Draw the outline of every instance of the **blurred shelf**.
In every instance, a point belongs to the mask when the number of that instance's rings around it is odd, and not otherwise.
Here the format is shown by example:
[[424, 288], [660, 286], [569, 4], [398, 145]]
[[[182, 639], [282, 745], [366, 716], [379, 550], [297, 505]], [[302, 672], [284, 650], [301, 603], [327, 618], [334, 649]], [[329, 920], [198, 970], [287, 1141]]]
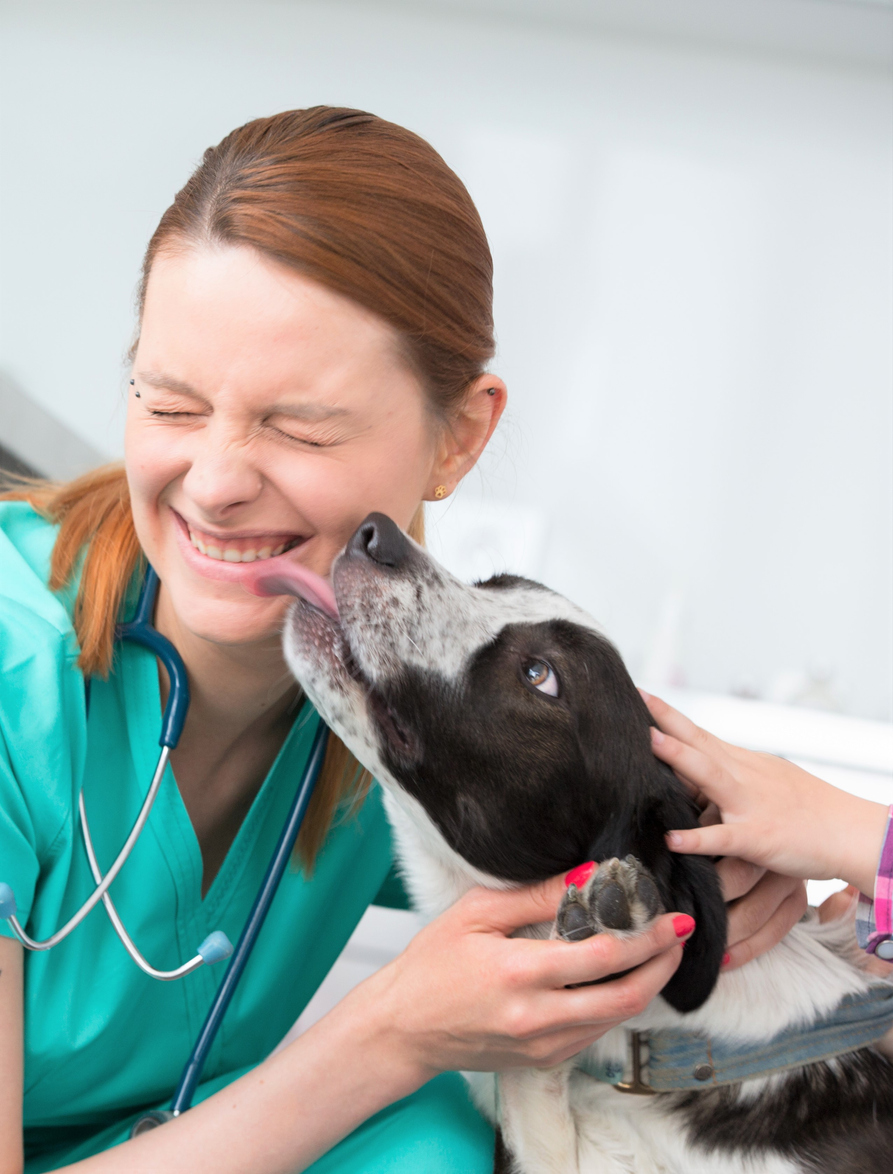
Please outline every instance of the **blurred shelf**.
[[893, 776], [893, 724], [866, 720], [835, 713], [684, 689], [652, 686], [643, 681], [643, 688], [660, 696], [700, 725], [727, 741], [790, 758], [805, 759], [814, 764], [827, 764]]

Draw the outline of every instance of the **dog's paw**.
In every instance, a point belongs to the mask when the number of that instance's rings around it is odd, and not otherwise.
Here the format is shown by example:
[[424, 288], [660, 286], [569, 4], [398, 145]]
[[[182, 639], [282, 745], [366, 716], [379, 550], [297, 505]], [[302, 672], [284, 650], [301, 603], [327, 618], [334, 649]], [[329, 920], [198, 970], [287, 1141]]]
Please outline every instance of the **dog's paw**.
[[629, 855], [622, 861], [616, 858], [602, 862], [589, 880], [582, 886], [571, 884], [567, 889], [559, 907], [556, 922], [557, 935], [567, 941], [580, 941], [602, 931], [622, 936], [640, 933], [663, 911], [657, 887], [650, 873], [635, 857]]

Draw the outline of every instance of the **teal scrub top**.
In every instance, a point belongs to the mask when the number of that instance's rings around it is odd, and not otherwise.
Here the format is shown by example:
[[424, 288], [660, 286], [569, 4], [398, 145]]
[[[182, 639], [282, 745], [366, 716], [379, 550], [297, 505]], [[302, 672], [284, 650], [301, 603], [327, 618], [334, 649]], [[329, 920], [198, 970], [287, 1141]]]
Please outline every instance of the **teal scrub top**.
[[[151, 654], [133, 645], [119, 646], [110, 679], [92, 681], [89, 717], [71, 617], [72, 591], [53, 594], [46, 585], [55, 529], [24, 503], [0, 503], [0, 879], [13, 887], [22, 924], [38, 940], [51, 934], [74, 913], [94, 888], [77, 819], [77, 796], [82, 786], [100, 868], [107, 870], [132, 826], [157, 761], [161, 712], [157, 663]], [[67, 939], [49, 952], [25, 954], [25, 1036], [24, 1117], [26, 1148], [29, 1155], [75, 1142], [170, 1096], [226, 966], [205, 966], [173, 983], [150, 979], [131, 962], [99, 904]], [[331, 967], [364, 911], [384, 886], [391, 904], [402, 903], [392, 881], [390, 833], [376, 786], [362, 804], [340, 808], [310, 878], [294, 867], [287, 871], [205, 1068], [204, 1078], [218, 1087], [264, 1058], [294, 1023]], [[199, 845], [169, 768], [146, 828], [110, 892], [138, 949], [158, 968], [174, 968], [192, 956], [205, 935], [218, 929], [237, 940], [283, 824], [319, 719], [305, 703], [205, 898], [201, 897], [202, 862]], [[0, 920], [0, 933], [11, 936], [7, 922]]]

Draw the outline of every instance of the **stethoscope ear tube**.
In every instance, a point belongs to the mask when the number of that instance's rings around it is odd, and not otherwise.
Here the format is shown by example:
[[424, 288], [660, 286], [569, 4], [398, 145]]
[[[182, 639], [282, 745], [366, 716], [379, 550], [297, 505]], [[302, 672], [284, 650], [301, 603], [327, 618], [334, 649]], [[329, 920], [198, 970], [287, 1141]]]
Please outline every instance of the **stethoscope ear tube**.
[[[136, 819], [126, 840], [109, 870], [97, 885], [90, 896], [68, 921], [49, 938], [39, 941], [30, 937], [15, 915], [15, 901], [13, 892], [7, 884], [0, 891], [0, 915], [5, 917], [18, 940], [30, 951], [45, 951], [52, 948], [67, 937], [73, 931], [104, 896], [130, 855], [149, 816], [165, 772], [170, 752], [168, 746], [162, 746], [151, 784]], [[82, 830], [86, 842], [89, 837], [89, 829], [86, 823], [85, 810], [81, 802]], [[11, 912], [1, 912], [11, 907]], [[3, 898], [8, 891], [8, 898]]]
[[190, 703], [190, 696], [186, 670], [182, 659], [170, 641], [152, 625], [152, 616], [159, 583], [158, 575], [152, 567], [148, 566], [133, 620], [116, 626], [116, 639], [139, 644], [153, 652], [163, 665], [167, 673], [169, 681], [169, 692], [163, 715], [159, 746], [175, 749], [182, 733]]
[[329, 729], [320, 717], [318, 727], [305, 769], [277, 844], [256, 898], [225, 974], [182, 1074], [171, 1105], [171, 1115], [176, 1116], [190, 1108], [207, 1056], [251, 953], [290, 857], [324, 760]]
[[[176, 969], [165, 971], [152, 967], [142, 955], [131, 938], [119, 916], [109, 893], [105, 891], [101, 897], [109, 919], [123, 946], [137, 966], [152, 978], [162, 981], [173, 981], [185, 976], [204, 964], [212, 964], [231, 955], [233, 948], [223, 931], [214, 931], [200, 944], [194, 957]], [[80, 791], [78, 803], [84, 844], [93, 878], [98, 887], [104, 880], [95, 853], [88, 823], [83, 790]]]

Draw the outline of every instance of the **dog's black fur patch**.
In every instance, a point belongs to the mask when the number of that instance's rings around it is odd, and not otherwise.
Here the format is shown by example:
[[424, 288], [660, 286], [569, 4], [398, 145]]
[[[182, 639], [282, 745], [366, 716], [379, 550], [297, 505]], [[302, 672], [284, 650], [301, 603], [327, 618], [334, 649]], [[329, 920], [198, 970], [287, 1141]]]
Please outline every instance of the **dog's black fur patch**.
[[872, 1049], [865, 1049], [828, 1063], [820, 1062], [792, 1072], [780, 1086], [768, 1088], [754, 1098], [739, 1103], [736, 1086], [672, 1095], [675, 1106], [688, 1119], [690, 1144], [707, 1152], [732, 1152], [755, 1159], [776, 1152], [801, 1165], [805, 1174], [886, 1174], [893, 1168], [893, 1062]]
[[[377, 715], [384, 757], [393, 777], [420, 802], [449, 845], [472, 865], [497, 878], [523, 883], [537, 882], [585, 861], [635, 855], [655, 877], [664, 909], [692, 914], [698, 924], [678, 970], [661, 993], [680, 1012], [700, 1007], [714, 987], [725, 946], [726, 913], [716, 872], [709, 859], [671, 854], [663, 838], [668, 829], [695, 826], [699, 812], [672, 771], [653, 756], [650, 741], [651, 717], [614, 647], [599, 634], [559, 618], [550, 622], [507, 624], [492, 642], [478, 651], [459, 680], [446, 680], [431, 672], [405, 667], [394, 680], [377, 684], [370, 708]], [[553, 697], [534, 691], [524, 680], [525, 664], [546, 660], [560, 678], [559, 696]], [[504, 575], [484, 587], [511, 587], [520, 581]]]

